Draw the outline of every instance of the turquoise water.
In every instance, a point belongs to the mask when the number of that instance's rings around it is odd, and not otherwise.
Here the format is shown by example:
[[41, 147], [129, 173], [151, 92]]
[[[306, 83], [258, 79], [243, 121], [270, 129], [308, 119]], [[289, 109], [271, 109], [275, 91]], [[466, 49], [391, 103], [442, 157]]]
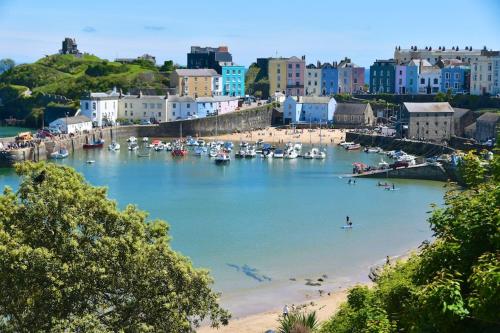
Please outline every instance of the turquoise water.
[[0, 126], [0, 138], [8, 137], [12, 137], [17, 136], [18, 133], [21, 132], [31, 132], [34, 130], [33, 129], [21, 127], [9, 126]]
[[[380, 155], [348, 151], [335, 147], [329, 147], [327, 160], [267, 160], [258, 158], [250, 160], [232, 160], [228, 166], [219, 166], [207, 157], [190, 156], [173, 160], [168, 152], [152, 152], [149, 158], [139, 158], [136, 153], [123, 149], [119, 152], [111, 152], [105, 149], [81, 151], [65, 160], [56, 162], [72, 166], [84, 175], [91, 184], [108, 186], [110, 198], [116, 199], [121, 207], [131, 202], [150, 213], [150, 217], [165, 219], [171, 226], [172, 244], [175, 249], [190, 257], [196, 266], [209, 268], [215, 279], [215, 288], [223, 293], [222, 301], [236, 314], [250, 313], [280, 306], [285, 302], [297, 301], [322, 289], [332, 290], [352, 283], [366, 281], [369, 267], [383, 261], [386, 255], [396, 256], [416, 247], [431, 236], [426, 218], [430, 203], [441, 203], [444, 192], [443, 184], [438, 182], [394, 180], [398, 191], [386, 191], [375, 185], [379, 180], [359, 179], [356, 185], [349, 185], [341, 175], [350, 172], [354, 161], [376, 164], [380, 161]], [[16, 187], [18, 180], [12, 170], [0, 170], [0, 186], [8, 185]], [[326, 273], [329, 277], [322, 287], [309, 287], [304, 285], [306, 277], [315, 279]], [[342, 230], [346, 215], [350, 216], [355, 225], [352, 230]], [[89, 159], [96, 160], [95, 165], [84, 164]]]

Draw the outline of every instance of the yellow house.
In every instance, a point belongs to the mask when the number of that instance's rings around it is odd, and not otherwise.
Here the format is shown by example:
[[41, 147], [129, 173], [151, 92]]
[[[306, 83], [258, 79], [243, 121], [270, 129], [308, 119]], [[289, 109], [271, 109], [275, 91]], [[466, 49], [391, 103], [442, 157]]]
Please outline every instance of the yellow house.
[[269, 60], [268, 69], [270, 89], [269, 93], [271, 97], [275, 92], [282, 92], [286, 91], [287, 77], [287, 58], [274, 58]]
[[222, 86], [221, 77], [214, 69], [177, 69], [170, 75], [170, 86], [177, 89], [177, 93], [181, 96], [189, 96], [194, 98], [199, 97], [214, 96], [218, 96], [222, 94]]

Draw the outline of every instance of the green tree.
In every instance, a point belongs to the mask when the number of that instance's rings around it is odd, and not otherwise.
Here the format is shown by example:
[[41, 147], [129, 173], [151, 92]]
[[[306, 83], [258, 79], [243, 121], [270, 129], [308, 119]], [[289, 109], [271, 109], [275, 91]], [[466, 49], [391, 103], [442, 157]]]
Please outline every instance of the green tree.
[[480, 161], [479, 157], [475, 155], [471, 150], [463, 157], [459, 163], [459, 173], [465, 185], [470, 186], [476, 186], [484, 181], [485, 170]]
[[229, 314], [217, 304], [218, 295], [210, 289], [212, 281], [207, 271], [193, 268], [189, 260], [171, 249], [169, 242], [168, 225], [161, 221], [146, 221], [147, 214], [130, 205], [120, 212], [115, 202], [106, 198], [106, 189], [89, 185], [71, 168], [46, 164], [25, 163], [17, 166], [17, 172], [23, 179], [16, 194], [7, 188], [0, 198], [0, 332], [191, 332], [203, 319], [208, 318], [214, 326], [228, 322]]
[[165, 72], [170, 72], [174, 71], [175, 67], [174, 66], [174, 62], [171, 60], [166, 60], [162, 66], [160, 67], [160, 71]]
[[0, 59], [0, 74], [2, 74], [2, 73], [10, 70], [15, 67], [15, 63], [14, 60], [7, 58], [3, 58], [5, 59]]

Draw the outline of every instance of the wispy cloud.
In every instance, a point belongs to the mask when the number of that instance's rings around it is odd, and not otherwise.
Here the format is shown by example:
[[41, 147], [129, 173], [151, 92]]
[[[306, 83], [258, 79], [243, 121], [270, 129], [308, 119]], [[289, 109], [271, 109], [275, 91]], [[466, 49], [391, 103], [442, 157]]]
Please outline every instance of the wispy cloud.
[[164, 26], [152, 25], [146, 25], [148, 26], [144, 26], [145, 31], [146, 30], [153, 31], [162, 31], [166, 29]]
[[83, 28], [82, 31], [88, 33], [93, 33], [97, 31], [94, 27], [90, 26], [87, 26]]

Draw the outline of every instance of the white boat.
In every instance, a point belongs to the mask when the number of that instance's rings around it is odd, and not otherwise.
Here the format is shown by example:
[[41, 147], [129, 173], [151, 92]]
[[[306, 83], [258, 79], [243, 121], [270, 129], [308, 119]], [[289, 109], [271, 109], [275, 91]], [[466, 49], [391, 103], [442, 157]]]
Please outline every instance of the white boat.
[[128, 146], [128, 150], [133, 151], [134, 151], [138, 150], [139, 147], [137, 143], [135, 142], [131, 143]]
[[295, 149], [291, 148], [286, 152], [286, 153], [284, 157], [284, 158], [289, 159], [296, 159], [298, 156], [297, 150], [296, 152]]
[[69, 155], [69, 153], [67, 149], [65, 148], [60, 148], [60, 149], [50, 154], [50, 157], [53, 159], [63, 159], [68, 157]]
[[198, 142], [198, 146], [204, 147], [206, 144], [205, 140], [201, 139], [198, 139], [197, 144]]
[[315, 159], [319, 153], [319, 152], [318, 148], [313, 148], [305, 154], [304, 154], [303, 158], [306, 159]]
[[270, 149], [264, 149], [261, 156], [264, 158], [272, 158], [274, 154], [272, 150]]
[[245, 158], [255, 158], [257, 154], [255, 148], [253, 147], [251, 147], [247, 149], [245, 154]]
[[295, 143], [293, 149], [298, 153], [296, 154], [300, 154], [302, 149], [302, 144], [300, 143]]
[[378, 164], [378, 167], [381, 169], [388, 169], [389, 167], [389, 163], [388, 163], [381, 158], [381, 160]]
[[147, 137], [143, 137], [142, 140], [144, 142], [148, 142], [149, 140], [149, 138]]
[[216, 155], [215, 159], [215, 163], [218, 164], [229, 164], [231, 159], [229, 154], [224, 152], [220, 152]]
[[347, 146], [355, 144], [354, 142], [350, 142], [342, 141], [344, 142], [340, 142], [339, 145], [340, 146], [344, 148]]
[[132, 136], [128, 138], [127, 141], [128, 142], [133, 143], [137, 142], [137, 138], [133, 136]]
[[155, 151], [163, 151], [165, 149], [165, 145], [163, 143], [159, 143], [159, 144], [154, 145], [154, 147], [153, 147]]
[[369, 153], [379, 153], [381, 149], [378, 147], [365, 147], [364, 152]]
[[248, 147], [249, 144], [246, 142], [241, 142], [240, 144], [240, 148], [241, 147], [245, 148]]
[[114, 141], [108, 146], [108, 149], [111, 151], [116, 151], [120, 150], [120, 144]]
[[326, 152], [318, 150], [317, 154], [313, 157], [316, 159], [325, 159], [326, 157]]
[[218, 152], [219, 151], [215, 148], [211, 148], [208, 155], [210, 156], [208, 157], [215, 158], [217, 156]]
[[246, 149], [241, 149], [237, 151], [235, 155], [236, 158], [244, 158], [246, 154]]
[[346, 145], [343, 147], [347, 150], [356, 150], [361, 148], [361, 146], [362, 145], [358, 144], [352, 143], [354, 144]]

